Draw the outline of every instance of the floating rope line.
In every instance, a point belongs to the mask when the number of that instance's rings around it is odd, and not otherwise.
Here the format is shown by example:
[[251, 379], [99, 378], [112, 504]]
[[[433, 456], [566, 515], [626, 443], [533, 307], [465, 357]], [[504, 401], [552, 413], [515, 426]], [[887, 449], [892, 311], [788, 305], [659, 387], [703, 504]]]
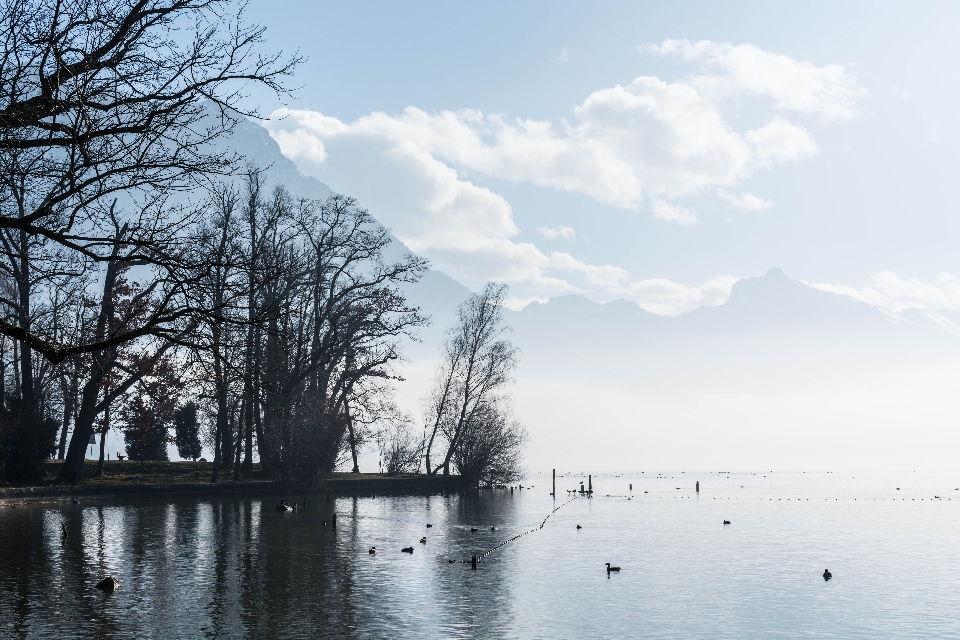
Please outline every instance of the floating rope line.
[[[539, 526], [535, 527], [532, 529], [516, 535], [500, 543], [494, 547], [477, 556], [478, 561], [508, 544], [526, 535], [542, 529], [550, 517], [563, 507], [579, 498], [576, 494], [573, 498], [554, 508], [544, 519]], [[471, 561], [467, 560], [468, 561], [460, 561], [463, 563], [468, 563]]]

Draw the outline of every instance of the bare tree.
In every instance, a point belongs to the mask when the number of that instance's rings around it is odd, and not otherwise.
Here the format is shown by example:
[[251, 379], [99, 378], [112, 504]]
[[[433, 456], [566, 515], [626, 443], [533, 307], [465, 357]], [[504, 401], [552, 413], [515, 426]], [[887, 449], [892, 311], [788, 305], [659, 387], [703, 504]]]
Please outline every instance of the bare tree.
[[[471, 463], [459, 471], [469, 474], [474, 481], [489, 474], [498, 462], [509, 468], [508, 458], [518, 459], [518, 451], [523, 442], [522, 427], [508, 420], [504, 409], [508, 399], [508, 387], [518, 359], [517, 349], [502, 335], [508, 330], [502, 315], [502, 305], [507, 293], [507, 285], [488, 283], [481, 292], [472, 295], [458, 310], [458, 324], [448, 331], [432, 390], [425, 400], [426, 439], [425, 454], [428, 475], [434, 475], [441, 471], [449, 476], [452, 461], [455, 465]], [[491, 437], [498, 446], [481, 456], [469, 452], [483, 442], [491, 443]], [[441, 461], [434, 466], [433, 451], [437, 446], [446, 446]]]
[[422, 437], [415, 435], [409, 419], [399, 418], [388, 422], [377, 433], [376, 438], [380, 449], [383, 471], [389, 475], [419, 472], [423, 457], [424, 442]]
[[255, 448], [264, 474], [310, 481], [332, 470], [344, 449], [355, 453], [362, 442], [378, 398], [397, 377], [392, 365], [400, 358], [399, 341], [425, 322], [418, 309], [409, 306], [396, 285], [416, 280], [425, 267], [425, 261], [410, 255], [388, 263], [381, 256], [391, 237], [354, 199], [334, 195], [324, 202], [294, 198], [281, 186], [265, 198], [260, 171], [249, 169], [242, 189], [220, 188], [211, 202], [209, 222], [195, 239], [196, 251], [211, 260], [191, 291], [195, 305], [207, 305], [193, 349], [196, 386], [211, 403], [209, 414], [217, 417], [210, 441], [214, 452], [213, 482], [218, 481], [221, 468], [232, 465], [234, 480], [253, 466]]
[[[426, 322], [417, 309], [408, 305], [396, 285], [417, 280], [427, 263], [410, 254], [393, 263], [383, 261], [383, 251], [391, 240], [386, 230], [351, 198], [333, 195], [326, 202], [292, 201], [275, 194], [273, 207], [283, 208], [302, 242], [284, 252], [289, 265], [263, 289], [266, 314], [263, 367], [264, 417], [258, 443], [261, 460], [285, 473], [293, 469], [307, 469], [297, 458], [304, 455], [322, 465], [317, 473], [329, 472], [336, 457], [328, 456], [330, 446], [338, 450], [348, 429], [347, 408], [352, 392], [363, 379], [396, 379], [392, 366], [400, 359], [399, 340]], [[318, 429], [329, 435], [322, 453], [311, 446], [298, 446], [287, 427], [292, 419], [303, 420], [299, 406], [311, 406]]]
[[[116, 197], [156, 199], [157, 194], [194, 188], [212, 174], [230, 173], [238, 159], [212, 144], [230, 132], [238, 118], [245, 84], [254, 83], [285, 93], [282, 83], [299, 60], [297, 56], [284, 60], [279, 54], [264, 56], [255, 53], [265, 30], [245, 23], [242, 11], [227, 0], [4, 0], [0, 8], [0, 163], [5, 206], [0, 209], [0, 228], [23, 232], [22, 244], [37, 236], [94, 261], [109, 261], [111, 225], [100, 214], [106, 201]], [[19, 322], [0, 322], [0, 330], [56, 362], [71, 354], [94, 351], [105, 346], [92, 343], [63, 344]], [[139, 249], [137, 260], [158, 261], [166, 257], [149, 238], [132, 234], [126, 241]]]
[[[283, 82], [300, 58], [257, 54], [264, 30], [245, 22], [242, 8], [227, 0], [1, 0], [0, 5], [0, 255], [0, 265], [15, 285], [0, 316], [0, 332], [18, 341], [15, 368], [23, 441], [20, 480], [35, 482], [40, 479], [38, 429], [45, 416], [44, 392], [35, 382], [45, 378], [36, 368], [35, 353], [55, 365], [74, 355], [91, 354], [90, 374], [80, 396], [76, 424], [60, 480], [78, 483], [82, 469], [82, 453], [95, 419], [99, 386], [114, 365], [112, 355], [119, 345], [150, 338], [167, 344], [182, 335], [186, 283], [180, 239], [193, 222], [192, 209], [168, 207], [169, 195], [204, 185], [210, 176], [234, 172], [238, 158], [216, 146], [241, 117], [245, 86], [253, 83], [284, 94]], [[84, 276], [93, 281], [109, 281], [111, 268], [118, 263], [149, 266], [135, 321], [109, 326], [101, 312], [92, 331], [66, 332], [48, 319], [54, 290]]]
[[464, 480], [472, 484], [494, 485], [510, 483], [522, 477], [522, 448], [526, 438], [525, 428], [513, 417], [508, 400], [502, 396], [481, 404], [464, 427], [458, 444], [454, 451], [453, 462]]

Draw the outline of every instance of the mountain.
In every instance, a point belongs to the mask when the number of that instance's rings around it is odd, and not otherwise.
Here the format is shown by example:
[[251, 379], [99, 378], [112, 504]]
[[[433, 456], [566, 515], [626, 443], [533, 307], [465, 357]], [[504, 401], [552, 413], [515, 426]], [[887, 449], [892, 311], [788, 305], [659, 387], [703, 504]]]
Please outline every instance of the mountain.
[[[316, 178], [302, 174], [294, 163], [282, 154], [279, 146], [264, 127], [242, 118], [237, 124], [231, 136], [218, 142], [219, 148], [240, 154], [260, 168], [264, 168], [265, 186], [268, 192], [276, 185], [283, 185], [293, 194], [301, 197], [322, 200], [327, 198], [332, 192], [331, 188]], [[419, 331], [420, 342], [407, 343], [405, 350], [410, 357], [432, 357], [436, 352], [443, 332], [454, 320], [457, 306], [470, 295], [469, 289], [440, 271], [431, 269], [425, 273], [418, 283], [400, 286], [410, 303], [421, 308], [431, 319], [431, 324]], [[385, 252], [385, 260], [395, 260], [412, 251], [402, 242], [391, 234], [392, 243]], [[371, 211], [375, 218], [377, 211]]]
[[[737, 281], [724, 305], [700, 308], [676, 317], [657, 316], [624, 299], [602, 305], [573, 294], [505, 313], [512, 339], [523, 352], [515, 390], [516, 414], [529, 430], [527, 461], [531, 470], [557, 469], [598, 471], [692, 469], [912, 469], [922, 465], [953, 466], [960, 453], [955, 397], [960, 377], [960, 313], [913, 310], [892, 314], [844, 296], [820, 291], [771, 268], [764, 276]], [[417, 284], [403, 287], [410, 300], [433, 318], [433, 324], [420, 332], [422, 342], [406, 344], [408, 358], [398, 388], [398, 403], [414, 417], [420, 415], [419, 401], [429, 387], [442, 331], [454, 321], [456, 308], [470, 293], [462, 284], [433, 269]], [[269, 182], [285, 184], [294, 194], [323, 199], [331, 190], [321, 182], [302, 175], [261, 126], [242, 122], [231, 145], [267, 169]], [[397, 240], [389, 252], [394, 257], [409, 250]]]
[[763, 277], [743, 279], [734, 284], [729, 299], [721, 305], [699, 308], [676, 317], [659, 316], [646, 312], [634, 303], [622, 300], [600, 305], [578, 295], [558, 297], [544, 303], [531, 303], [518, 312], [508, 312], [508, 322], [514, 328], [513, 339], [526, 355], [524, 359], [531, 367], [577, 367], [582, 360], [611, 366], [626, 360], [637, 366], [639, 357], [645, 360], [661, 356], [676, 358], [691, 351], [734, 349], [744, 354], [760, 346], [802, 344], [805, 349], [835, 350], [842, 345], [885, 349], [896, 345], [915, 348], [941, 347], [945, 344], [960, 344], [957, 328], [946, 315], [917, 312], [895, 315], [845, 296], [819, 290], [787, 277], [779, 268], [773, 268]]

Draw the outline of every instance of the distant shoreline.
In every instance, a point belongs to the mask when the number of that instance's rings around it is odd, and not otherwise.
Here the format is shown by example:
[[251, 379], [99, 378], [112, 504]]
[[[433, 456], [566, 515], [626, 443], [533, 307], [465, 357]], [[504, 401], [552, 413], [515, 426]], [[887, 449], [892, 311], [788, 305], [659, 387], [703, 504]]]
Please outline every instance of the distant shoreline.
[[[429, 491], [458, 490], [465, 487], [460, 476], [436, 477], [414, 474], [399, 475], [338, 473], [314, 485], [262, 479], [258, 464], [253, 471], [241, 474], [248, 479], [237, 482], [232, 481], [233, 471], [231, 467], [222, 468], [219, 483], [198, 482], [198, 477], [209, 478], [212, 472], [212, 463], [172, 462], [148, 462], [141, 474], [138, 461], [105, 462], [104, 477], [95, 479], [90, 478], [78, 486], [49, 485], [15, 487], [0, 487], [0, 503], [39, 499], [85, 497], [95, 497], [251, 495], [331, 492], [352, 494], [368, 492], [387, 493], [400, 493], [410, 491]], [[55, 477], [60, 461], [47, 463], [48, 477]], [[95, 461], [87, 461], [86, 472], [91, 476], [96, 467]]]

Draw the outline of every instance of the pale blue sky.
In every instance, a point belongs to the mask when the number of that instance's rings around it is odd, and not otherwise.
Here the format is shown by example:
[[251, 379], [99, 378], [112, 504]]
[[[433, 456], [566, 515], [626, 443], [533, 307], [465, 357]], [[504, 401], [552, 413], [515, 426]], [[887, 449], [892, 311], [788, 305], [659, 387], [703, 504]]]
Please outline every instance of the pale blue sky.
[[[949, 3], [461, 3], [330, 3], [255, 0], [249, 17], [267, 26], [269, 45], [299, 49], [311, 59], [298, 70], [299, 92], [288, 106], [299, 111], [271, 127], [282, 147], [303, 170], [360, 199], [406, 241], [470, 287], [489, 277], [509, 280], [520, 299], [580, 291], [599, 301], [624, 297], [666, 314], [723, 301], [730, 282], [780, 265], [790, 276], [834, 287], [853, 287], [860, 298], [889, 307], [960, 307], [960, 253], [960, 221], [955, 197], [959, 160], [958, 9]], [[664, 132], [611, 109], [611, 90], [641, 77], [655, 78], [629, 95], [649, 99], [664, 87], [699, 97], [702, 110], [689, 116], [664, 97], [660, 116], [674, 119], [668, 132], [693, 131], [687, 142], [711, 139], [709, 169], [676, 160], [679, 147], [661, 144]], [[546, 142], [526, 135], [520, 149], [491, 152], [490, 142], [519, 119], [552, 127]], [[574, 144], [569, 128], [581, 128], [574, 149], [550, 169], [542, 154], [556, 144]], [[758, 146], [753, 133], [769, 122], [778, 125], [775, 148]], [[707, 53], [682, 44], [658, 52], [640, 45], [662, 45], [666, 40], [711, 41]], [[806, 92], [788, 74], [792, 70], [827, 83], [822, 91]], [[629, 175], [604, 188], [594, 186], [612, 174], [613, 158], [630, 166]], [[598, 142], [618, 149], [593, 162], [582, 153]], [[751, 193], [765, 209], [746, 211], [729, 201]], [[610, 98], [594, 110], [573, 111], [592, 95]], [[465, 199], [440, 203], [455, 188], [473, 189]], [[463, 152], [464, 130], [486, 143]], [[415, 127], [403, 114], [407, 106], [423, 110]], [[701, 136], [698, 127], [715, 115], [721, 118]], [[461, 129], [453, 133], [442, 112], [449, 112]], [[742, 52], [746, 61], [731, 76], [732, 62]], [[280, 105], [262, 98], [265, 114]], [[560, 226], [571, 228], [575, 237], [558, 236]], [[635, 138], [616, 139], [622, 128]], [[377, 111], [384, 117], [358, 121]]]

